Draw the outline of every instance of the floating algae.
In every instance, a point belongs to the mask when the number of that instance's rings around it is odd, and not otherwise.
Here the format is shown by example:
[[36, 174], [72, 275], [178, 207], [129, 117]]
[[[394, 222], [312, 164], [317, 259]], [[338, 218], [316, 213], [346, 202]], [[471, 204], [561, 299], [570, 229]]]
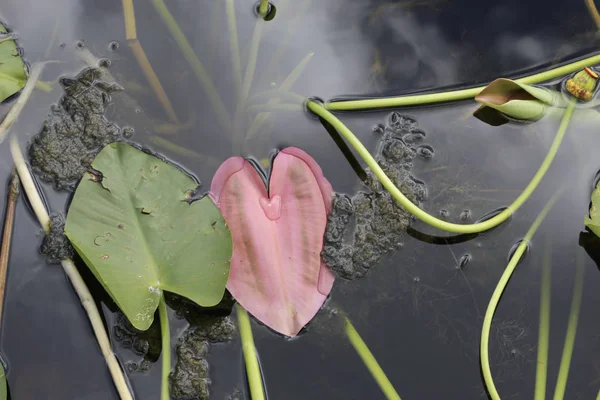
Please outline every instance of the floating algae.
[[117, 125], [106, 120], [104, 113], [110, 101], [110, 94], [123, 90], [119, 85], [101, 80], [102, 71], [97, 68], [86, 68], [73, 79], [69, 78], [61, 78], [60, 82], [66, 92], [57, 105], [53, 106], [49, 117], [45, 122], [41, 132], [34, 137], [28, 151], [33, 171], [41, 180], [52, 184], [57, 190], [74, 190], [78, 182], [89, 167], [96, 155], [106, 144], [122, 139], [121, 131]]
[[[321, 255], [323, 259], [336, 274], [347, 279], [361, 278], [388, 253], [402, 246], [402, 242], [412, 216], [384, 189], [371, 170], [367, 170], [366, 187], [351, 197], [341, 194], [335, 194], [324, 237], [324, 247]], [[419, 156], [419, 144], [426, 134], [419, 129], [415, 120], [394, 112], [389, 115], [387, 126], [378, 125], [373, 131], [383, 135], [375, 158], [380, 166], [396, 186], [413, 202], [419, 205], [426, 197], [426, 186], [411, 176], [411, 171], [415, 157]]]

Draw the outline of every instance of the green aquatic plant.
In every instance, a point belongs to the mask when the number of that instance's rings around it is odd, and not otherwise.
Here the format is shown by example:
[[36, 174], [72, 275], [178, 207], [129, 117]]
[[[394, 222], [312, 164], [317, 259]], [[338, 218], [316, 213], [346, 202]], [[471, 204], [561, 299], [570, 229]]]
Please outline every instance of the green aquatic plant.
[[91, 165], [92, 171], [85, 174], [78, 186], [68, 212], [65, 233], [81, 257], [135, 328], [145, 330], [149, 328], [158, 309], [161, 329], [162, 347], [162, 399], [169, 399], [168, 379], [171, 371], [170, 331], [163, 290], [179, 294], [203, 306], [214, 306], [222, 300], [229, 272], [229, 262], [232, 251], [231, 235], [221, 215], [210, 199], [206, 197], [194, 201], [197, 182], [175, 166], [125, 143], [118, 142], [108, 145], [98, 154]]
[[[100, 349], [105, 360], [118, 393], [122, 400], [132, 400], [133, 398], [119, 364], [112, 350], [108, 336], [96, 305], [88, 288], [71, 258], [61, 260], [61, 265], [79, 298], [82, 305], [89, 319]], [[30, 173], [22, 153], [16, 136], [12, 135], [10, 139], [10, 149], [14, 164], [30, 204], [45, 234], [50, 232], [51, 219]]]
[[23, 89], [27, 81], [26, 67], [23, 61], [19, 50], [12, 35], [8, 31], [4, 25], [0, 24], [0, 102], [2, 102], [11, 96]]

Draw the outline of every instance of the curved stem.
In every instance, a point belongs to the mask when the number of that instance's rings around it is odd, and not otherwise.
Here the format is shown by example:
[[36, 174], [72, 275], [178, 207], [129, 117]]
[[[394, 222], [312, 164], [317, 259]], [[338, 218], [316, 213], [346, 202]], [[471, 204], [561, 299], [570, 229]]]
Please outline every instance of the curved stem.
[[480, 361], [485, 384], [489, 394], [492, 400], [500, 400], [500, 397], [495, 386], [491, 373], [489, 358], [489, 339], [492, 320], [502, 294], [506, 287], [510, 278], [524, 253], [527, 249], [529, 242], [552, 207], [564, 189], [559, 189], [548, 202], [539, 214], [526, 234], [523, 240], [519, 245], [511, 258], [494, 291], [489, 302], [484, 318], [481, 337], [480, 348]]
[[548, 237], [542, 268], [542, 273], [540, 297], [540, 310], [539, 323], [538, 348], [536, 374], [535, 389], [535, 400], [545, 400], [546, 391], [548, 359], [549, 337], [551, 294], [551, 271], [552, 267], [551, 260], [551, 241]]
[[164, 294], [163, 294], [159, 303], [159, 308], [158, 306], [161, 331], [161, 342], [162, 352], [161, 356], [162, 362], [162, 372], [161, 395], [161, 400], [170, 400], [169, 389], [169, 377], [171, 370], [171, 348], [170, 329], [167, 310], [165, 302]]
[[247, 312], [243, 307], [238, 304], [237, 309], [238, 322], [242, 345], [246, 369], [252, 400], [264, 400], [265, 398], [261, 375], [257, 357], [257, 352], [254, 344], [252, 330], [249, 317]]
[[[347, 111], [371, 109], [410, 106], [463, 100], [473, 98], [483, 90], [486, 86], [473, 87], [474, 88], [435, 93], [411, 95], [392, 97], [357, 100], [339, 101], [330, 102], [326, 106], [327, 109], [333, 111]], [[520, 78], [514, 80], [517, 82], [527, 84], [532, 84], [550, 80], [561, 76], [566, 75], [588, 66], [600, 63], [600, 54], [589, 57], [555, 68]]]
[[584, 259], [582, 251], [579, 251], [577, 255], [575, 279], [566, 336], [556, 385], [554, 395], [554, 400], [561, 400], [564, 398], [573, 351], [578, 322], [583, 290], [585, 266]]
[[600, 14], [595, 4], [594, 0], [585, 0], [585, 3], [589, 13], [597, 27], [600, 31]]
[[[109, 369], [112, 378], [119, 395], [122, 400], [133, 400], [132, 396], [122, 371], [112, 350], [109, 339], [98, 310], [93, 300], [93, 298], [89, 290], [71, 259], [66, 259], [61, 262], [63, 268], [78, 296], [83, 307], [87, 314], [91, 324], [99, 346]], [[10, 150], [23, 188], [38, 219], [45, 233], [49, 233], [49, 216], [47, 212], [27, 167], [16, 138], [13, 134], [10, 139]]]
[[352, 324], [349, 319], [345, 318], [345, 327], [346, 335], [377, 383], [387, 399], [390, 400], [401, 400], [401, 399], [375, 358]]
[[356, 151], [390, 194], [410, 213], [431, 226], [441, 230], [458, 233], [476, 233], [485, 231], [497, 226], [506, 220], [527, 201], [537, 187], [552, 163], [564, 137], [573, 112], [575, 103], [571, 102], [565, 111], [556, 136], [544, 160], [536, 173], [524, 190], [511, 205], [497, 215], [482, 222], [471, 224], [456, 224], [441, 220], [429, 214], [410, 201], [394, 184], [381, 168], [358, 138], [335, 116], [321, 105], [312, 101], [308, 101], [307, 105], [310, 110], [333, 126], [350, 144]]

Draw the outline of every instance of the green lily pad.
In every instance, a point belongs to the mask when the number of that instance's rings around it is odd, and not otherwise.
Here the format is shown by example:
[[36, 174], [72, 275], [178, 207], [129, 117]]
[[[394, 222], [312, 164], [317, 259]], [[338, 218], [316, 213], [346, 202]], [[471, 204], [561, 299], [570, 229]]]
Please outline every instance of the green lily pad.
[[1, 362], [0, 363], [0, 400], [5, 400], [8, 398], [7, 387], [6, 377], [5, 373], [4, 368]]
[[591, 207], [589, 213], [589, 218], [587, 215], [585, 218], [585, 224], [596, 236], [600, 237], [600, 181], [592, 193], [591, 200]]
[[2, 102], [19, 91], [25, 86], [27, 79], [25, 65], [20, 55], [15, 42], [8, 34], [7, 29], [0, 23], [0, 102]]
[[192, 193], [199, 186], [192, 178], [174, 166], [124, 143], [107, 144], [94, 160], [91, 168], [101, 173], [101, 177], [87, 172], [77, 187], [67, 217], [65, 233], [77, 251], [135, 328], [146, 331], [151, 324], [164, 289], [183, 296], [202, 306], [215, 306], [222, 299], [229, 273], [229, 264], [232, 254], [232, 242], [231, 235], [218, 209], [208, 196], [196, 201], [190, 201]]

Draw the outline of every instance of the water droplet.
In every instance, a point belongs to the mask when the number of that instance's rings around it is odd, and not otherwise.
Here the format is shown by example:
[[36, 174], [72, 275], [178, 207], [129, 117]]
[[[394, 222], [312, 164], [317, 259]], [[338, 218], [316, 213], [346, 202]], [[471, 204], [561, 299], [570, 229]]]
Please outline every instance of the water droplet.
[[277, 85], [278, 84], [274, 81], [273, 80], [270, 84], [271, 88], [275, 88]]
[[136, 108], [135, 111], [135, 113], [139, 113], [137, 114], [141, 113], [141, 110]]
[[123, 229], [124, 228], [124, 224], [120, 223], [122, 224], [118, 224], [117, 226], [119, 229]]
[[517, 354], [517, 350], [516, 349], [512, 349], [510, 353], [511, 353], [511, 355], [515, 356]]
[[111, 66], [112, 62], [110, 59], [104, 58], [99, 60], [98, 65], [101, 68], [108, 68]]
[[472, 256], [469, 254], [464, 254], [459, 260], [457, 265], [456, 268], [461, 270], [465, 268], [471, 261], [472, 260]]
[[448, 218], [450, 214], [448, 210], [444, 209], [441, 209], [439, 212], [440, 216], [443, 218]]
[[131, 138], [133, 136], [135, 132], [134, 128], [130, 127], [123, 127], [121, 131], [122, 136], [127, 139]]
[[420, 282], [420, 278], [417, 276], [415, 276], [413, 280], [414, 280], [415, 284], [416, 283]]
[[105, 260], [109, 258], [109, 256], [105, 254], [100, 257], [102, 259], [100, 260]]
[[427, 145], [423, 145], [418, 147], [416, 151], [417, 155], [424, 159], [429, 159], [433, 158], [434, 154], [434, 150], [431, 146]]
[[471, 217], [471, 211], [467, 209], [466, 209], [462, 211], [460, 215], [460, 220], [465, 221], [470, 219]]
[[119, 47], [119, 43], [117, 41], [113, 41], [109, 43], [109, 50], [114, 51], [116, 51]]

